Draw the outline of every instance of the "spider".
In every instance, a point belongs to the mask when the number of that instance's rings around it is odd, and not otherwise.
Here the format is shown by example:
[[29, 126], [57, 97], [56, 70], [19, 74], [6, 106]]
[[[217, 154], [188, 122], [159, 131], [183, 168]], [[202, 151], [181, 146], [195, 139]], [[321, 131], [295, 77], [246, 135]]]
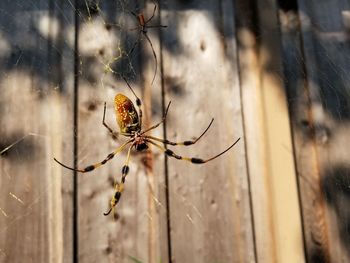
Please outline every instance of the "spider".
[[130, 29], [133, 30], [139, 30], [139, 35], [137, 40], [133, 45], [131, 49], [130, 54], [132, 54], [136, 46], [140, 43], [141, 39], [141, 34], [144, 36], [150, 45], [153, 55], [155, 62], [155, 71], [151, 84], [152, 86], [155, 79], [155, 78], [157, 70], [157, 56], [152, 43], [150, 39], [147, 34], [149, 28], [165, 28], [168, 26], [164, 25], [148, 25], [148, 24], [154, 17], [157, 7], [156, 3], [154, 1], [154, 6], [153, 13], [150, 18], [146, 20], [143, 14], [142, 13], [136, 14], [135, 12], [131, 11], [130, 12], [136, 19], [139, 25], [135, 28]]
[[[138, 152], [148, 149], [151, 144], [169, 156], [181, 160], [189, 161], [194, 164], [203, 164], [213, 160], [230, 150], [241, 139], [239, 138], [231, 145], [223, 151], [211, 158], [205, 159], [190, 157], [185, 157], [178, 155], [171, 150], [164, 147], [159, 143], [167, 144], [173, 146], [180, 145], [187, 146], [192, 145], [199, 141], [208, 130], [215, 119], [212, 119], [207, 127], [200, 136], [195, 139], [181, 142], [174, 142], [149, 135], [147, 133], [161, 125], [166, 119], [171, 102], [169, 102], [161, 120], [156, 124], [146, 129], [142, 129], [142, 118], [141, 101], [125, 78], [124, 80], [136, 99], [136, 104], [138, 108], [138, 113], [136, 110], [131, 100], [123, 94], [116, 94], [114, 102], [117, 122], [120, 129], [119, 135], [120, 134], [129, 138], [128, 140], [112, 152], [102, 161], [91, 165], [89, 165], [82, 169], [76, 169], [68, 166], [62, 163], [55, 158], [53, 159], [60, 165], [70, 170], [82, 173], [90, 172], [100, 167], [112, 159], [116, 155], [123, 151], [128, 144], [128, 148], [126, 160], [122, 168], [121, 182], [116, 181], [114, 188], [115, 192], [110, 201], [110, 209], [103, 215], [107, 216], [115, 207], [119, 201], [124, 188], [125, 179], [129, 171], [130, 154], [133, 147]], [[108, 130], [112, 136], [116, 136], [118, 133], [108, 126], [105, 121], [106, 109], [106, 101], [104, 107], [102, 123]]]

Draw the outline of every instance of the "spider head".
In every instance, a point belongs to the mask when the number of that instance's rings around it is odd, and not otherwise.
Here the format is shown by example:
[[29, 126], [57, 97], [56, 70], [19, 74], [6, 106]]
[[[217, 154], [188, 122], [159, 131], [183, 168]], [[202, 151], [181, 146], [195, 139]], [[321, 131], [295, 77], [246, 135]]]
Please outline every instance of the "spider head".
[[121, 132], [124, 133], [128, 133], [137, 132], [141, 130], [139, 118], [136, 110], [132, 102], [129, 98], [122, 94], [117, 94], [115, 97], [115, 108], [117, 119], [118, 124]]

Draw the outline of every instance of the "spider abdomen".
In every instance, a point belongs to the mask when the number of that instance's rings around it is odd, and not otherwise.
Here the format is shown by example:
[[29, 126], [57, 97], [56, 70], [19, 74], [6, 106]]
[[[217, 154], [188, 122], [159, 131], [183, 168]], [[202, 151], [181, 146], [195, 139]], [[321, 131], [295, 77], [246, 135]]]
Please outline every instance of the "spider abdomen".
[[138, 114], [132, 102], [129, 98], [122, 94], [117, 94], [115, 97], [115, 109], [117, 118], [117, 122], [122, 133], [128, 133], [137, 132], [141, 130], [139, 118]]
[[138, 14], [137, 17], [139, 21], [139, 23], [143, 28], [146, 24], [145, 19], [143, 15], [144, 14]]

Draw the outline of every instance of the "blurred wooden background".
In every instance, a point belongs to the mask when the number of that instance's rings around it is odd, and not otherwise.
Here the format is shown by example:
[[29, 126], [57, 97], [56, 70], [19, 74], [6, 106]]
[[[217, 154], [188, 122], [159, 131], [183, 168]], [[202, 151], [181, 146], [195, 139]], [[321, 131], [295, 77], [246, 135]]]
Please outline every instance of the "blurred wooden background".
[[[147, 17], [151, 16], [154, 5], [152, 1], [120, 0], [1, 0], [0, 8], [0, 150], [23, 138], [0, 157], [0, 262], [206, 262], [210, 263], [241, 262], [313, 262], [350, 262], [350, 144], [348, 138], [350, 130], [350, 48], [350, 3], [345, 0], [220, 0], [161, 0], [151, 25], [163, 24], [169, 27], [149, 29], [148, 33], [157, 55], [158, 65], [155, 82], [151, 86], [155, 65], [151, 47], [144, 38], [131, 54], [127, 53], [138, 38], [137, 22], [129, 11], [141, 12]], [[121, 143], [123, 138], [113, 140], [102, 125], [103, 103], [107, 101], [107, 122], [117, 130], [112, 100], [117, 92], [133, 98], [120, 76], [126, 76], [144, 102], [145, 127], [160, 120], [168, 100], [172, 102], [165, 128], [160, 127], [152, 134], [179, 142], [199, 135], [213, 117], [213, 127], [198, 144], [188, 147], [175, 147], [174, 151], [184, 156], [207, 157], [217, 154], [240, 136], [242, 140], [227, 154], [205, 165], [197, 165], [166, 158], [156, 150], [133, 154], [125, 191], [117, 208], [117, 218], [103, 216], [113, 192], [113, 181], [119, 178], [126, 155], [122, 154], [98, 170], [85, 174], [76, 174], [63, 168], [53, 161], [54, 156], [68, 165], [81, 167], [101, 160]]]

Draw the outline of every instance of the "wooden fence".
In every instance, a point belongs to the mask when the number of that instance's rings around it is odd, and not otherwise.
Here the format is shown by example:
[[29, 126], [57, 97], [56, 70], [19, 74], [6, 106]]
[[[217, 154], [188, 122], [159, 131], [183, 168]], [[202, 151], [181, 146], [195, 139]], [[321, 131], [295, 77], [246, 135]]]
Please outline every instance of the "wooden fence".
[[[295, 0], [287, 1], [265, 0], [223, 0], [161, 1], [149, 25], [167, 25], [167, 28], [148, 28], [147, 36], [151, 39], [157, 62], [145, 36], [137, 30], [131, 30], [139, 23], [130, 11], [152, 17], [154, 2], [115, 0], [1, 0], [0, 5], [0, 150], [2, 154], [0, 158], [0, 262], [205, 262], [212, 263], [237, 262], [282, 263], [317, 262], [350, 262], [350, 156], [349, 152], [350, 84], [350, 3], [345, 0]], [[217, 154], [241, 136], [240, 141], [233, 149], [214, 161], [200, 166], [166, 157], [156, 149], [132, 154], [124, 193], [114, 216], [102, 216], [109, 206], [115, 180], [119, 180], [127, 153], [122, 153], [96, 171], [84, 174], [72, 172], [54, 162], [54, 156], [67, 165], [81, 167], [101, 160], [123, 142], [122, 136], [113, 139], [102, 125], [103, 105], [107, 102], [106, 122], [116, 130], [113, 101], [116, 92], [134, 98], [121, 77], [125, 76], [142, 99], [145, 128], [160, 120], [168, 102], [172, 101], [165, 126], [154, 130], [153, 135], [175, 141], [189, 139], [200, 134], [214, 117], [214, 123], [203, 139], [193, 146], [170, 148], [182, 155], [206, 158]], [[141, 42], [131, 51], [138, 38]], [[152, 84], [156, 64], [156, 78]]]

